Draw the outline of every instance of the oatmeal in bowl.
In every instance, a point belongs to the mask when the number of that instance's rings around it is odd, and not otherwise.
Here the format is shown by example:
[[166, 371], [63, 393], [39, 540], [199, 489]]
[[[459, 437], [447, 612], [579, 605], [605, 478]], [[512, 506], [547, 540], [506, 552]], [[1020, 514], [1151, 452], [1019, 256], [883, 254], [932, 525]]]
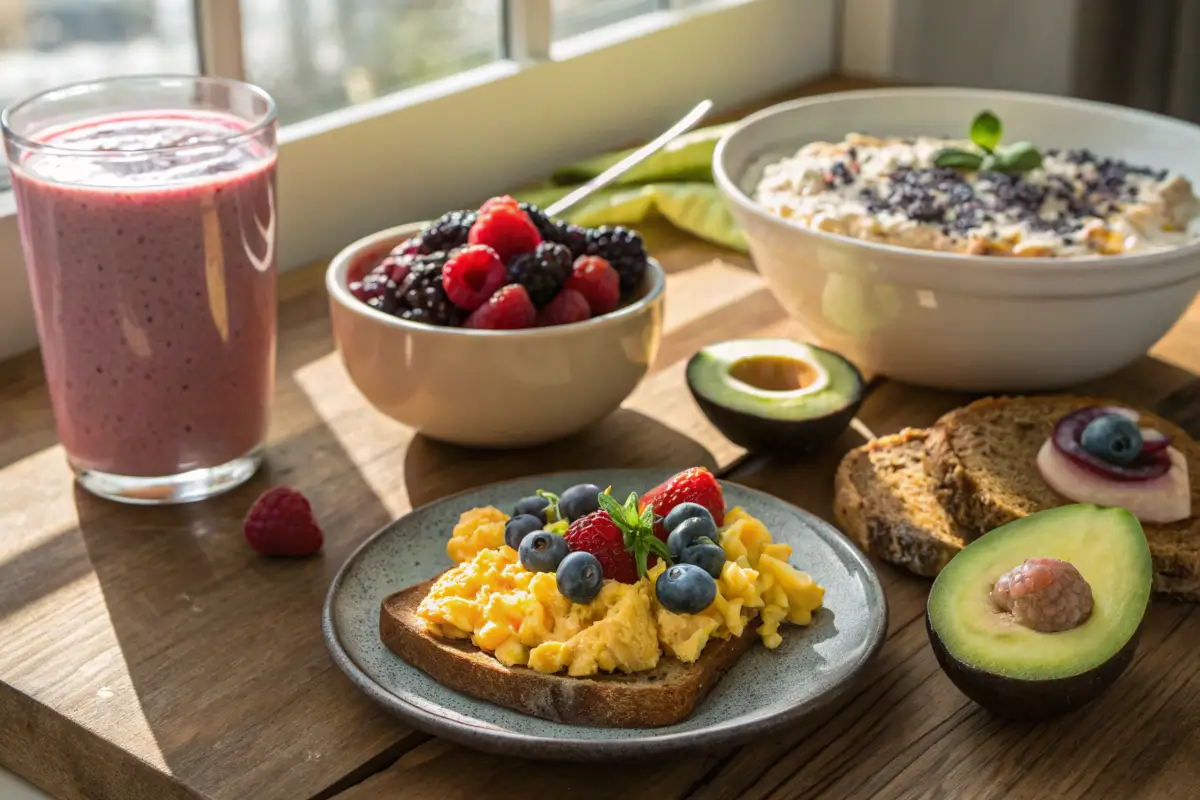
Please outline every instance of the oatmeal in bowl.
[[[1029, 257], [1065, 257], [1163, 251], [1196, 241], [1198, 232], [1188, 227], [1200, 216], [1200, 204], [1187, 177], [1164, 170], [1099, 155], [1086, 148], [1049, 149], [1043, 154], [1027, 143], [1019, 143], [1031, 169], [1005, 169], [1003, 164], [986, 164], [978, 142], [930, 137], [881, 137], [851, 133], [838, 142], [818, 141], [806, 144], [796, 153], [766, 166], [753, 198], [772, 213], [813, 229], [902, 247], [977, 255]], [[972, 131], [986, 127], [995, 116], [985, 111], [977, 117]]]
[[1190, 180], [1200, 179], [1200, 127], [1166, 116], [1094, 102], [1027, 93], [955, 88], [906, 88], [855, 91], [816, 96], [770, 107], [731, 126], [714, 150], [713, 176], [748, 244], [755, 266], [778, 301], [821, 344], [846, 355], [865, 371], [924, 386], [975, 392], [1062, 390], [1118, 370], [1143, 356], [1184, 313], [1200, 288], [1200, 205]]

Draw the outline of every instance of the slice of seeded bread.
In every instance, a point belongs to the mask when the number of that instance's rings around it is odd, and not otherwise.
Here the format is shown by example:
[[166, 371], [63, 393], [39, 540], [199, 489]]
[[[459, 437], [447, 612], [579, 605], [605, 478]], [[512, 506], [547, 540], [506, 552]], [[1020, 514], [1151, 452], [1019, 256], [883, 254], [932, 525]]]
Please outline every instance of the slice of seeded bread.
[[696, 663], [688, 664], [663, 656], [656, 669], [627, 675], [619, 673], [582, 678], [542, 673], [523, 667], [507, 667], [466, 640], [449, 640], [429, 634], [416, 613], [421, 600], [426, 596], [435, 578], [386, 597], [381, 606], [380, 636], [391, 651], [447, 687], [476, 698], [556, 722], [602, 727], [638, 728], [667, 726], [685, 719], [733, 665], [757, 640], [758, 619], [753, 620], [740, 637], [709, 641]]
[[[937, 497], [965, 530], [983, 532], [1032, 513], [1074, 502], [1054, 491], [1043, 481], [1035, 464], [1038, 451], [1052, 432], [1056, 421], [1068, 412], [1090, 405], [1128, 405], [1114, 401], [1058, 395], [1052, 396], [985, 398], [944, 415], [930, 431], [926, 441], [928, 475], [937, 483]], [[1200, 601], [1200, 446], [1177, 426], [1150, 412], [1138, 409], [1142, 417], [1138, 425], [1157, 429], [1173, 437], [1172, 445], [1187, 458], [1192, 489], [1192, 517], [1170, 524], [1145, 523], [1143, 527], [1151, 549], [1155, 573], [1154, 592], [1192, 601]]]
[[851, 451], [843, 458], [835, 477], [834, 513], [839, 524], [864, 551], [923, 576], [934, 576], [964, 547], [966, 538], [953, 518], [942, 505], [935, 493], [937, 485], [926, 473], [924, 465], [926, 431], [910, 428], [875, 440]]

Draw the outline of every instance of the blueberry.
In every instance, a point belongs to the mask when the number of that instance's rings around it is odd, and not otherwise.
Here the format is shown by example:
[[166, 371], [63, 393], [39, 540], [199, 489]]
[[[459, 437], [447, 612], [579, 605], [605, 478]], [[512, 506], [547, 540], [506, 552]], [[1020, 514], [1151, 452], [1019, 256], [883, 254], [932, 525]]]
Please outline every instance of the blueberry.
[[577, 519], [599, 510], [598, 496], [602, 491], [599, 487], [593, 484], [580, 484], [568, 488], [560, 495], [558, 504], [560, 514], [569, 521], [573, 522]]
[[710, 515], [703, 517], [694, 517], [683, 520], [671, 531], [667, 541], [668, 551], [674, 561], [680, 560], [682, 553], [701, 537], [706, 537], [711, 541], [719, 541], [719, 535], [715, 524]]
[[532, 572], [554, 572], [568, 553], [568, 546], [564, 538], [557, 534], [546, 531], [530, 533], [522, 540], [519, 550], [520, 561], [523, 567]]
[[1125, 466], [1133, 462], [1141, 452], [1143, 444], [1141, 435], [1135, 423], [1127, 417], [1119, 414], [1111, 414], [1094, 419], [1084, 429], [1081, 436], [1081, 444], [1086, 451], [1112, 464]]
[[683, 563], [698, 566], [714, 578], [719, 578], [726, 560], [725, 551], [710, 539], [704, 537], [693, 541], [691, 545], [683, 550], [681, 557]]
[[530, 496], [521, 499], [516, 504], [512, 515], [514, 518], [521, 515], [530, 515], [540, 519], [543, 526], [546, 522], [546, 509], [549, 505], [549, 500], [540, 496]]
[[532, 514], [521, 514], [510, 519], [505, 525], [505, 544], [515, 550], [519, 550], [521, 542], [530, 533], [542, 529], [544, 523]]
[[672, 532], [683, 520], [694, 518], [706, 518], [710, 521], [714, 521], [711, 513], [704, 507], [698, 504], [689, 502], [677, 505], [667, 514], [663, 521], [663, 529], [668, 533]]
[[669, 567], [658, 578], [655, 585], [655, 590], [658, 601], [666, 610], [679, 614], [694, 614], [705, 610], [715, 600], [717, 589], [715, 580], [699, 566], [683, 563]]
[[573, 603], [588, 603], [599, 593], [603, 582], [603, 571], [602, 566], [596, 557], [590, 553], [582, 551], [570, 552], [560, 563], [556, 571], [557, 586], [561, 594]]

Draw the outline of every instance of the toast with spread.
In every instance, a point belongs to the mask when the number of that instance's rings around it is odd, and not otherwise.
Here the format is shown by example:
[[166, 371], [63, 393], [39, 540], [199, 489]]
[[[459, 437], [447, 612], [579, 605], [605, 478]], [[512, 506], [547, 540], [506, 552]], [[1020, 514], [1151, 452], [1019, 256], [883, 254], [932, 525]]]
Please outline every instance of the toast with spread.
[[[1139, 517], [1152, 554], [1156, 594], [1200, 602], [1200, 446], [1181, 429], [1154, 413], [1105, 400], [1060, 395], [1056, 396], [986, 398], [944, 415], [929, 430], [909, 430], [873, 441], [846, 454], [835, 476], [835, 516], [861, 547], [882, 559], [922, 575], [935, 575], [965, 543], [1003, 524], [1051, 508], [1081, 502], [1126, 507]], [[1118, 452], [1132, 442], [1138, 452]]]

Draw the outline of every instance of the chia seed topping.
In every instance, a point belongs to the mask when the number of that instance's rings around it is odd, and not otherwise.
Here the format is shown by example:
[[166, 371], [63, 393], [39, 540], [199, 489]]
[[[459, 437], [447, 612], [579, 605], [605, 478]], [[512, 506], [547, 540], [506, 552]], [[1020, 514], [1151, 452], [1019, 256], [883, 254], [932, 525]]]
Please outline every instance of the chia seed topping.
[[816, 142], [804, 147], [794, 156], [767, 166], [755, 198], [772, 212], [819, 230], [910, 247], [989, 255], [1044, 256], [1108, 255], [1125, 252], [1169, 249], [1195, 240], [1187, 227], [1200, 213], [1200, 205], [1188, 180], [1164, 170], [1100, 156], [1086, 149], [1045, 150], [1041, 167], [1019, 175], [990, 171], [965, 171], [933, 165], [933, 155], [943, 147], [971, 147], [948, 138], [882, 139], [852, 134], [840, 143]]

